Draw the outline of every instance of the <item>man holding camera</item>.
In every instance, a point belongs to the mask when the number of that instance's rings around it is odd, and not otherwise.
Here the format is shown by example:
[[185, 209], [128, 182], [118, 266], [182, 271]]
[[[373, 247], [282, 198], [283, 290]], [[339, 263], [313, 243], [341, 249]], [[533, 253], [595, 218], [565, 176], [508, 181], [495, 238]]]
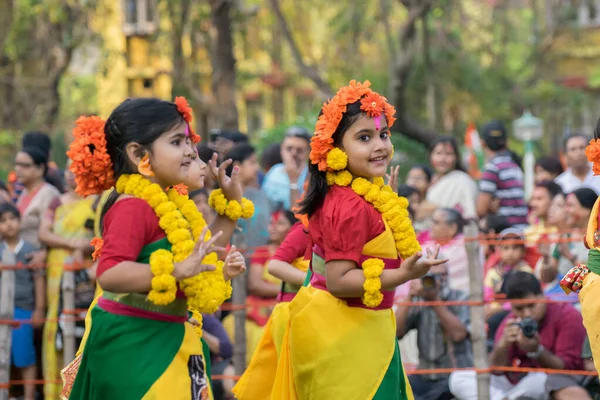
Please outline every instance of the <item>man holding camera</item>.
[[[468, 296], [465, 292], [449, 289], [447, 282], [447, 264], [442, 264], [431, 268], [430, 272], [419, 280], [412, 280], [410, 292], [405, 302], [426, 301], [434, 301], [439, 303], [431, 306], [412, 306], [404, 305], [396, 307], [397, 334], [400, 339], [412, 329], [417, 329], [417, 341], [419, 353], [419, 360], [418, 369], [465, 368], [473, 366], [471, 345], [468, 334], [470, 319], [469, 306], [446, 306], [442, 303], [449, 301], [463, 301], [468, 300]], [[423, 375], [410, 375], [409, 380], [416, 400], [444, 400], [453, 398], [448, 385], [448, 374], [427, 374]]]
[[[538, 301], [544, 299], [540, 283], [534, 275], [523, 271], [513, 270], [505, 276], [502, 291], [511, 302], [512, 312], [503, 320], [496, 334], [494, 347], [489, 357], [490, 366], [554, 369], [579, 370], [583, 369], [583, 361], [581, 357], [581, 351], [585, 337], [585, 331], [580, 313], [567, 303], [543, 303]], [[493, 372], [490, 383], [490, 400], [530, 399], [535, 400], [547, 399], [549, 394], [546, 388], [547, 375], [543, 372]], [[477, 384], [475, 372], [467, 371], [460, 371], [452, 374], [450, 378], [450, 388], [455, 397], [460, 400], [477, 399]]]

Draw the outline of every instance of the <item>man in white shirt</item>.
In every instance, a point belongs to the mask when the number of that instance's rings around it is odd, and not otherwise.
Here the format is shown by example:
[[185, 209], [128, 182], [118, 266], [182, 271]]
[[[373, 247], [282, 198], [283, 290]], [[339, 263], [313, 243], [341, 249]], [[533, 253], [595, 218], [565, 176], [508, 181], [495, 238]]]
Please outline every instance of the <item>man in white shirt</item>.
[[588, 161], [585, 152], [589, 140], [585, 135], [575, 133], [566, 138], [564, 147], [567, 166], [567, 170], [556, 178], [555, 182], [559, 184], [565, 193], [570, 193], [582, 187], [590, 187], [600, 194], [600, 178], [594, 176], [592, 170], [591, 165]]

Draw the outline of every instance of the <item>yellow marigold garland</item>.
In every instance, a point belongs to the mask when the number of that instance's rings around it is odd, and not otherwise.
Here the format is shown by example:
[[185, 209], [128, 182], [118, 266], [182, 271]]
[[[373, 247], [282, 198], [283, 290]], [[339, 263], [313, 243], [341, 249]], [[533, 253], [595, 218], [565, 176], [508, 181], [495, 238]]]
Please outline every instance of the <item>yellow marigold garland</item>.
[[[385, 185], [382, 177], [377, 177], [371, 182], [364, 178], [353, 178], [348, 170], [334, 172], [326, 172], [327, 185], [351, 186], [354, 192], [373, 205], [380, 213], [392, 231], [398, 253], [403, 260], [422, 250], [418, 242], [408, 214], [408, 199], [399, 196], [387, 185]], [[383, 270], [383, 261], [378, 259], [371, 259], [363, 262], [363, 272], [365, 276], [363, 303], [368, 307], [375, 307], [379, 305], [383, 298], [379, 276]]]
[[192, 318], [196, 319], [196, 322], [197, 320], [199, 324], [198, 326], [194, 325], [194, 330], [199, 338], [201, 339], [203, 335], [203, 330], [202, 332], [203, 324], [203, 319], [202, 314], [195, 309], [191, 308], [189, 310], [192, 314]]
[[213, 190], [209, 196], [208, 202], [209, 206], [215, 210], [220, 215], [225, 215], [231, 220], [235, 221], [241, 218], [248, 219], [252, 217], [254, 213], [254, 206], [252, 202], [246, 198], [242, 198], [241, 203], [235, 200], [227, 200], [220, 188], [216, 190]]
[[[155, 304], [166, 305], [175, 299], [176, 290], [172, 288], [174, 279], [171, 274], [175, 263], [185, 260], [193, 251], [195, 243], [206, 224], [204, 219], [189, 196], [179, 194], [174, 188], [165, 193], [159, 185], [152, 183], [138, 174], [121, 176], [116, 183], [117, 192], [130, 195], [144, 200], [152, 207], [159, 219], [159, 225], [165, 232], [167, 239], [172, 244], [171, 251], [161, 249], [151, 254], [150, 261], [151, 268], [155, 277], [152, 282], [152, 288], [147, 299]], [[186, 296], [190, 307], [204, 313], [214, 313], [224, 301], [231, 296], [231, 282], [225, 281], [223, 273], [223, 262], [219, 261], [216, 252], [206, 255], [202, 263], [216, 265], [216, 269], [212, 271], [207, 271], [179, 282], [179, 286]], [[208, 240], [211, 236], [209, 231], [202, 240]]]
[[363, 286], [364, 294], [362, 298], [363, 304], [370, 308], [376, 307], [383, 301], [383, 295], [381, 292], [381, 282], [380, 278], [385, 266], [383, 260], [376, 258], [371, 258], [363, 262], [362, 266], [365, 279]]

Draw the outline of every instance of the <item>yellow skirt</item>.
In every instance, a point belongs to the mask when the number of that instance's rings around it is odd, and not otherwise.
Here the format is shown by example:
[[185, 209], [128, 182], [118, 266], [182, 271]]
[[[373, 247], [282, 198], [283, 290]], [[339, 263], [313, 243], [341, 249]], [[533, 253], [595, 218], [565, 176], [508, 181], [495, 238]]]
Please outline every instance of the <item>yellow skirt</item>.
[[[347, 306], [345, 302], [324, 291], [310, 287], [303, 287], [289, 305], [289, 322], [283, 338], [271, 398], [281, 400], [310, 399], [319, 400], [331, 399], [360, 400], [371, 399], [375, 397], [390, 366], [397, 347], [395, 317], [392, 309], [372, 310]], [[402, 370], [403, 392], [399, 398], [413, 399], [412, 392]]]
[[596, 370], [600, 371], [600, 302], [600, 275], [590, 272], [585, 278], [579, 296], [583, 321], [589, 339], [593, 357], [594, 365]]
[[238, 400], [270, 399], [273, 385], [276, 374], [278, 361], [284, 336], [289, 320], [289, 302], [276, 304], [264, 329], [263, 336], [258, 343], [248, 367], [234, 388], [233, 391]]

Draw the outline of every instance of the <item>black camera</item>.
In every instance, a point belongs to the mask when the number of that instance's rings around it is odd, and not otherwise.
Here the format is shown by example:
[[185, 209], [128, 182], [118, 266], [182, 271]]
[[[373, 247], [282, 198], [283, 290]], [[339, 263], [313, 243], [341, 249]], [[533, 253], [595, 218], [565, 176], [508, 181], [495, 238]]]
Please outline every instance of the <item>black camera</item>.
[[422, 286], [424, 290], [435, 290], [437, 287], [437, 279], [438, 279], [436, 275], [429, 273], [424, 276], [421, 277]]
[[538, 332], [538, 322], [533, 319], [528, 317], [519, 322], [518, 325], [521, 329], [523, 334], [525, 337], [530, 339], [534, 337]]

